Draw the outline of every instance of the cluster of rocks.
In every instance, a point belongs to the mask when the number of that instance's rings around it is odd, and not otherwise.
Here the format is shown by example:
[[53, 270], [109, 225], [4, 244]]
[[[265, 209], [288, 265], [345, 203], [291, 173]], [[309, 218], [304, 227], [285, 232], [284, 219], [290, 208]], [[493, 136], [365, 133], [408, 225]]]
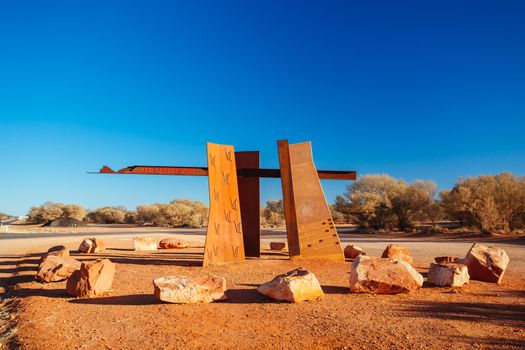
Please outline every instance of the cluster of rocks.
[[[36, 276], [37, 280], [45, 283], [58, 282], [67, 280], [66, 287], [66, 292], [70, 295], [77, 297], [92, 297], [104, 294], [110, 291], [112, 286], [116, 265], [108, 259], [100, 259], [82, 262], [70, 257], [69, 250], [63, 245], [51, 247], [48, 252], [41, 258]], [[83, 254], [97, 254], [105, 251], [107, 247], [106, 242], [98, 238], [85, 238], [79, 245], [78, 251]], [[148, 251], [157, 250], [157, 242], [151, 238], [142, 238], [136, 237], [133, 241], [133, 246], [136, 251]], [[160, 241], [158, 245], [161, 249], [182, 249], [191, 246], [188, 242], [173, 238], [168, 238]]]
[[[157, 278], [153, 280], [154, 290], [154, 295], [160, 300], [165, 302], [181, 304], [188, 304], [209, 303], [215, 301], [221, 301], [227, 299], [226, 293], [227, 289], [225, 278], [214, 276], [205, 276], [189, 278], [184, 276], [167, 276]], [[295, 303], [323, 298], [324, 294], [319, 282], [314, 274], [301, 268], [277, 276], [268, 282], [262, 284], [256, 289], [261, 293], [275, 300]]]
[[[354, 245], [347, 246], [344, 251], [345, 257], [353, 259], [349, 281], [350, 291], [354, 293], [365, 293], [388, 294], [406, 293], [421, 288], [425, 278], [412, 266], [413, 260], [407, 248], [399, 245], [389, 244], [380, 257], [371, 257], [361, 248]], [[51, 247], [46, 256], [42, 258], [36, 278], [44, 282], [54, 282], [67, 280], [66, 289], [67, 293], [76, 297], [92, 297], [106, 293], [111, 289], [115, 272], [115, 264], [108, 259], [99, 259], [95, 261], [80, 262], [70, 257], [69, 252], [64, 246]], [[501, 282], [510, 259], [504, 250], [475, 243], [463, 258], [443, 256], [435, 258], [436, 263], [431, 263], [428, 272], [427, 283], [439, 286], [462, 287], [472, 279], [495, 283]], [[207, 303], [226, 299], [227, 286], [225, 278], [216, 276], [199, 276], [195, 277], [175, 276], [166, 276], [153, 279], [154, 296], [163, 302], [188, 304]], [[323, 298], [324, 294], [319, 282], [313, 273], [302, 268], [298, 268], [276, 277], [269, 281], [258, 286], [257, 292], [275, 300], [296, 303]], [[161, 240], [158, 245], [154, 239], [137, 237], [133, 241], [134, 249], [138, 251], [153, 251], [159, 247], [163, 249], [178, 249], [190, 247], [188, 243], [172, 238]], [[85, 238], [78, 250], [84, 253], [97, 253], [105, 250], [106, 244], [102, 240], [94, 238]], [[278, 250], [285, 247], [271, 247]]]
[[[36, 276], [37, 280], [47, 283], [67, 280], [66, 291], [69, 295], [80, 297], [90, 297], [103, 294], [109, 291], [111, 288], [115, 271], [115, 264], [108, 259], [99, 259], [94, 261], [82, 262], [70, 257], [69, 251], [63, 246], [56, 246], [49, 249], [46, 255], [42, 257]], [[79, 246], [79, 252], [88, 254], [101, 252], [105, 250], [106, 246], [105, 242], [96, 238], [85, 238]]]
[[[347, 246], [345, 250], [345, 256], [353, 260], [350, 278], [350, 288], [352, 292], [359, 292], [392, 294], [411, 291], [422, 287], [424, 280], [423, 276], [412, 267], [413, 259], [406, 248], [402, 246], [391, 244], [384, 251], [380, 257], [369, 257], [363, 252], [357, 255], [355, 246]], [[438, 286], [461, 287], [469, 283], [469, 279], [495, 283], [500, 283], [509, 262], [508, 256], [504, 250], [476, 243], [470, 249], [464, 258], [450, 257], [435, 257], [436, 263], [431, 263], [428, 272], [427, 283]]]

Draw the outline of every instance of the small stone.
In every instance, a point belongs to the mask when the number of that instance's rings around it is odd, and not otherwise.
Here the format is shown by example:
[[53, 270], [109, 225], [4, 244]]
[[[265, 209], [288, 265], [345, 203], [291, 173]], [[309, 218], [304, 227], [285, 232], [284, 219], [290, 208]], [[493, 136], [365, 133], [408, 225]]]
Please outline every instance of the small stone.
[[352, 292], [387, 294], [394, 294], [407, 292], [418, 289], [423, 285], [424, 278], [406, 261], [387, 258], [373, 258], [360, 255], [353, 261], [350, 276], [350, 288]]
[[314, 274], [302, 268], [299, 268], [277, 276], [274, 279], [259, 286], [257, 290], [261, 293], [273, 299], [295, 303], [322, 298], [324, 294], [319, 282]]
[[434, 258], [435, 262], [439, 264], [444, 263], [452, 262], [453, 263], [455, 262], [460, 258], [448, 256], [439, 256], [441, 257], [436, 257]]
[[71, 276], [74, 272], [76, 270], [80, 269], [81, 265], [79, 261], [69, 257], [62, 257], [53, 255], [49, 255], [43, 259], [39, 267], [36, 277], [39, 280], [43, 282], [56, 282], [65, 280]]
[[467, 266], [460, 264], [448, 262], [442, 262], [444, 263], [437, 264], [431, 263], [430, 266], [427, 279], [427, 282], [438, 286], [442, 286], [461, 287], [465, 284], [469, 284], [469, 275]]
[[347, 245], [344, 250], [344, 254], [345, 258], [352, 259], [354, 259], [361, 255], [367, 255], [365, 251], [361, 248], [357, 246], [353, 245]]
[[492, 247], [477, 243], [475, 243], [470, 249], [465, 258], [460, 260], [463, 264], [467, 265], [469, 274], [471, 279], [495, 283], [500, 283], [502, 279], [509, 262], [509, 258], [507, 254], [503, 249]]
[[271, 242], [270, 245], [270, 249], [272, 250], [276, 250], [281, 251], [286, 247], [286, 243], [282, 242]]
[[133, 240], [134, 250], [137, 251], [156, 251], [157, 249], [157, 242], [153, 238], [141, 237], [135, 237]]
[[172, 303], [185, 304], [209, 303], [211, 302], [226, 299], [226, 281], [224, 277], [205, 276], [190, 278], [182, 276], [167, 276], [153, 279], [154, 290], [154, 294], [159, 300]]
[[385, 250], [382, 254], [381, 258], [390, 258], [396, 260], [400, 260], [410, 263], [408, 264], [412, 264], [413, 260], [413, 259], [410, 255], [407, 248], [399, 245], [393, 244], [389, 244]]
[[92, 297], [106, 293], [111, 289], [115, 273], [115, 264], [108, 259], [99, 259], [99, 260], [87, 262], [81, 264], [80, 270], [75, 271], [67, 281], [66, 290], [69, 295], [80, 297]]
[[106, 248], [106, 244], [103, 240], [96, 238], [85, 238], [80, 245], [78, 250], [82, 253], [96, 253], [103, 252]]
[[188, 242], [173, 238], [165, 238], [167, 239], [162, 239], [159, 243], [159, 247], [163, 249], [182, 249], [190, 247], [190, 243]]

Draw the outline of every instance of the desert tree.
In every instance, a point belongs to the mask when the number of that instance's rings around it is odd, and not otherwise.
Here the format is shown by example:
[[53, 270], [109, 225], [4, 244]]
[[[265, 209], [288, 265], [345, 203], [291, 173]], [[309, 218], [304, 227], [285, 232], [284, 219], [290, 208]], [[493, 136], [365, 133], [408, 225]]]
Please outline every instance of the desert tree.
[[411, 203], [416, 217], [421, 219], [430, 221], [433, 229], [436, 229], [438, 220], [442, 218], [442, 208], [440, 202], [435, 198], [437, 187], [433, 181], [429, 180], [417, 180], [410, 184], [410, 190], [412, 199]]
[[353, 183], [347, 186], [347, 191], [337, 199], [337, 205], [341, 208], [345, 208], [346, 212], [354, 217], [357, 224], [363, 227], [382, 228], [390, 228], [396, 224], [396, 217], [392, 210], [393, 205], [392, 201], [403, 189], [406, 185], [403, 180], [398, 180], [386, 174], [369, 174], [360, 177]]
[[284, 213], [284, 203], [282, 199], [278, 200], [271, 200], [267, 201], [265, 206], [261, 210], [261, 226], [269, 226], [273, 227], [278, 226], [283, 226], [285, 222]]
[[49, 201], [37, 207], [31, 207], [27, 215], [27, 222], [40, 224], [41, 223], [46, 223], [57, 219], [61, 217], [70, 217], [78, 220], [82, 220], [86, 214], [86, 210], [80, 206], [75, 204], [65, 204], [54, 202]]
[[128, 211], [121, 207], [102, 207], [93, 210], [88, 213], [87, 217], [91, 222], [104, 224], [108, 224], [123, 223], [125, 220]]
[[142, 205], [137, 207], [136, 220], [141, 223], [159, 226], [174, 227], [186, 226], [193, 227], [202, 227], [207, 224], [209, 208], [201, 202], [184, 199], [178, 199], [166, 204], [158, 204]]
[[481, 231], [504, 230], [514, 230], [523, 227], [525, 212], [525, 180], [508, 173], [503, 173], [496, 175], [486, 175], [462, 179], [449, 191], [444, 191], [440, 194], [444, 210], [450, 217], [459, 221], [465, 226], [472, 226], [477, 228]]

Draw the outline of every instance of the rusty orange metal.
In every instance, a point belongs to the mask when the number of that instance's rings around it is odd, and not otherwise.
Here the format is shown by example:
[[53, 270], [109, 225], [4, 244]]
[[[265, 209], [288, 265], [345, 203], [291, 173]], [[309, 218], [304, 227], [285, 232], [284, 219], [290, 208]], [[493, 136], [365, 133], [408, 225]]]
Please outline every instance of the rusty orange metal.
[[203, 263], [203, 266], [245, 261], [245, 257], [241, 216], [241, 212], [238, 188], [235, 158], [235, 154], [233, 146], [223, 145], [211, 143], [207, 143], [208, 161], [208, 177], [210, 200], [210, 207]]
[[344, 262], [344, 257], [338, 234], [322, 189], [317, 171], [313, 162], [311, 143], [307, 142], [289, 145], [287, 140], [282, 140], [277, 142], [281, 169], [281, 176], [289, 250], [291, 259], [304, 258], [323, 258], [336, 260]]
[[[107, 166], [103, 166], [98, 173], [101, 174], [124, 174], [147, 175], [168, 175], [191, 176], [208, 176], [208, 167], [192, 167], [170, 166], [156, 166], [134, 165], [115, 171]], [[272, 169], [245, 167], [238, 166], [237, 169], [237, 177], [244, 177], [271, 178], [279, 178], [281, 175], [280, 169]], [[356, 171], [346, 171], [318, 170], [318, 175], [320, 179], [340, 180], [356, 180]]]

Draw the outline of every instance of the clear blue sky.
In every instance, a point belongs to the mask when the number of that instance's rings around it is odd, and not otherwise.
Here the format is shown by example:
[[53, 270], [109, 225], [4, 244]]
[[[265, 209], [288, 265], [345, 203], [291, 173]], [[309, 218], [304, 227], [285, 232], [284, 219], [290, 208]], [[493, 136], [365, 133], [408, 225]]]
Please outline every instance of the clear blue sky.
[[[110, 205], [124, 205], [132, 209], [140, 203], [165, 202], [179, 197], [207, 201], [207, 178], [86, 175], [104, 164], [117, 168], [133, 164], [205, 166], [206, 162], [205, 141], [236, 145], [236, 150], [261, 150], [262, 167], [278, 167], [276, 140], [286, 138], [293, 142], [312, 140], [317, 168], [353, 169], [361, 173], [386, 173], [409, 180], [433, 178], [441, 189], [452, 187], [457, 178], [506, 171], [525, 175], [525, 1], [257, 1], [85, 1], [0, 1], [0, 120], [1, 182], [0, 211], [23, 216], [30, 207], [49, 200], [80, 204], [88, 208]], [[264, 180], [261, 199], [281, 198], [279, 180]], [[329, 201], [344, 190], [345, 182], [322, 182]]]

